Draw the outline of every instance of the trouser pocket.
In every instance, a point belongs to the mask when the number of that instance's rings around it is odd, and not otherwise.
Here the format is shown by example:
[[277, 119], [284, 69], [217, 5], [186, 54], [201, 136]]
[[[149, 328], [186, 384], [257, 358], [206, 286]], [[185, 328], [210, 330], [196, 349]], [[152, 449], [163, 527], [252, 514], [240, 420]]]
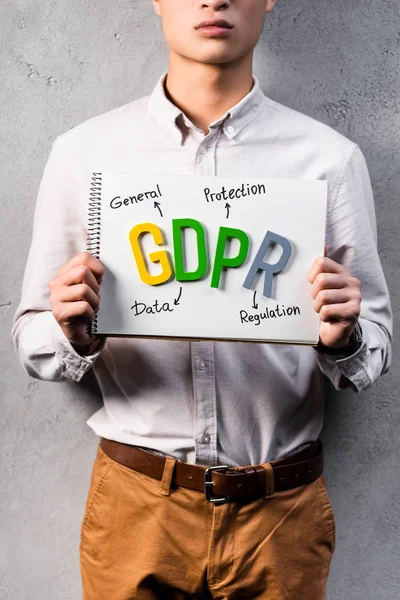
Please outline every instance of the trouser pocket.
[[98, 445], [95, 459], [93, 464], [90, 484], [87, 496], [80, 534], [81, 543], [85, 540], [91, 528], [93, 527], [97, 510], [103, 499], [103, 495], [105, 494], [105, 486], [111, 466], [110, 462], [105, 457], [99, 446]]
[[327, 490], [327, 485], [326, 480], [324, 475], [321, 475], [318, 479], [320, 489], [322, 497], [324, 502], [331, 533], [332, 551], [334, 552], [336, 545], [336, 523], [333, 509]]

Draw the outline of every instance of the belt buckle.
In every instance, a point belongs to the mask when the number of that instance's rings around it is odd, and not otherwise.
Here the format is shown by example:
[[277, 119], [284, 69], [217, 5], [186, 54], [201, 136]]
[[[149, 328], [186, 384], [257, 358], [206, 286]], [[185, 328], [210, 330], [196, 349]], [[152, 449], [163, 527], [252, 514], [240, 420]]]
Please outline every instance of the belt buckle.
[[221, 504], [229, 501], [231, 496], [221, 497], [211, 497], [211, 489], [214, 484], [212, 480], [212, 471], [222, 470], [226, 473], [229, 469], [229, 467], [225, 465], [218, 465], [216, 466], [211, 466], [206, 469], [204, 473], [204, 492], [206, 500], [212, 503], [216, 503]]

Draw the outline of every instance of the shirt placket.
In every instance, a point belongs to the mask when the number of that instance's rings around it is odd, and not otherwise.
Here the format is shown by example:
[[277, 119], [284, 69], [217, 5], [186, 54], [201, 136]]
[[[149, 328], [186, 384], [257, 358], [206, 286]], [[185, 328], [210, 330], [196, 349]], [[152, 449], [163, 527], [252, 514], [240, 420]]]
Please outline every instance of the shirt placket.
[[216, 176], [216, 150], [219, 139], [222, 133], [222, 122], [214, 133], [203, 138], [199, 143], [195, 157], [194, 174], [206, 176]]
[[213, 465], [217, 464], [217, 411], [215, 377], [214, 354], [214, 349], [213, 342], [191, 342], [191, 348], [194, 409], [195, 463]]
[[[215, 379], [214, 346], [213, 342], [192, 342], [191, 347], [193, 390], [194, 398], [194, 426], [195, 448], [195, 462], [201, 464], [214, 465], [218, 464], [217, 445], [217, 404]], [[194, 173], [198, 175], [216, 176], [216, 165], [215, 156], [218, 140], [221, 134], [221, 127], [214, 134], [202, 138], [198, 136], [200, 142], [197, 148], [194, 161]]]

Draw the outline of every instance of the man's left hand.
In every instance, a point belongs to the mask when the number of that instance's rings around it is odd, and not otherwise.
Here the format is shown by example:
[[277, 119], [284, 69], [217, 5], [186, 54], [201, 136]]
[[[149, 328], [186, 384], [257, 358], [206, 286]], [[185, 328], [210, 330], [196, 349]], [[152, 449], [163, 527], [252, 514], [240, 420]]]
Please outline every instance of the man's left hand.
[[325, 256], [316, 258], [310, 268], [308, 278], [312, 285], [311, 294], [314, 300], [314, 308], [320, 317], [320, 330], [319, 334], [320, 340], [324, 345], [333, 348], [341, 348], [348, 344], [358, 318], [360, 314], [361, 294], [361, 283], [357, 278], [353, 277], [347, 268], [327, 257], [327, 250], [325, 246]]

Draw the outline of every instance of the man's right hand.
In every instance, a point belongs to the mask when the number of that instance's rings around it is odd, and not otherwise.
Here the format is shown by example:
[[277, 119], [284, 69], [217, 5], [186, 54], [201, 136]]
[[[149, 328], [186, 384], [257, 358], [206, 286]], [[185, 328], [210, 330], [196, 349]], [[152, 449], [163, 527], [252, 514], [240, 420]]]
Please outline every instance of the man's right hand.
[[93, 318], [99, 307], [100, 299], [99, 291], [104, 272], [104, 268], [100, 261], [88, 252], [83, 252], [74, 257], [60, 268], [56, 277], [51, 280], [49, 284], [52, 312], [54, 316], [68, 340], [79, 354], [84, 355], [90, 354], [97, 348], [101, 338], [87, 332], [88, 324]]

